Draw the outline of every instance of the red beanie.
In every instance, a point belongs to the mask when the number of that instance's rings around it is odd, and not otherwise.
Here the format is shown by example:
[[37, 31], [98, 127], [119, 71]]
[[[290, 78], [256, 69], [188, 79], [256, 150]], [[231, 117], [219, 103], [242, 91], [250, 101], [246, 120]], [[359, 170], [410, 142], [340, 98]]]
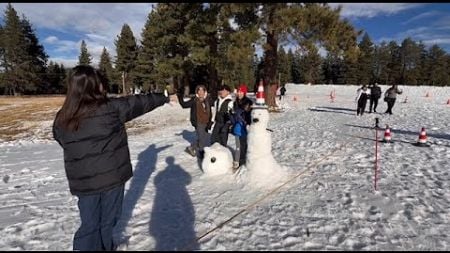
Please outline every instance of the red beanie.
[[243, 92], [245, 96], [247, 94], [248, 90], [247, 86], [245, 84], [241, 84], [238, 89], [237, 91], [239, 92]]

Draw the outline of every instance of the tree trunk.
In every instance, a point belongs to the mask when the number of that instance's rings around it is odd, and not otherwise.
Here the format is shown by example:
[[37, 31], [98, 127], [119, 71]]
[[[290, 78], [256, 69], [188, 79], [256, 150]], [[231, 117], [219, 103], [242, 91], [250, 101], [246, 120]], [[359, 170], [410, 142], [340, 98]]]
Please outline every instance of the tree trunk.
[[126, 80], [125, 82], [126, 76], [126, 72], [123, 71], [122, 74], [122, 83], [123, 85], [122, 90], [123, 88], [122, 92], [124, 96], [125, 95], [127, 94], [126, 85]]
[[[208, 65], [208, 69], [209, 87], [207, 87], [207, 90], [209, 90], [211, 97], [215, 100], [217, 97], [217, 92], [219, 84], [218, 77], [218, 73], [217, 68], [214, 63], [210, 61]], [[210, 37], [209, 43], [210, 53], [210, 57], [214, 59], [217, 59], [218, 55], [218, 42], [214, 33]]]
[[276, 88], [278, 84], [276, 82], [277, 50], [278, 46], [278, 37], [275, 31], [267, 32], [267, 48], [264, 55], [264, 79], [266, 99], [266, 103], [269, 107], [277, 107], [275, 99], [276, 99]]

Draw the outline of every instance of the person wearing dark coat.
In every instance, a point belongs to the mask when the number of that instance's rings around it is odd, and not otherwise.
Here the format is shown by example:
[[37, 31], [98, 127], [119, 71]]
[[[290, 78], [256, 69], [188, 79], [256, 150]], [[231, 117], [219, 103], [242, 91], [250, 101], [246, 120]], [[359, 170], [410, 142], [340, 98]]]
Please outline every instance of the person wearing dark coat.
[[399, 89], [397, 85], [395, 84], [390, 87], [390, 88], [386, 90], [385, 95], [385, 102], [387, 102], [387, 109], [385, 113], [389, 113], [390, 115], [394, 114], [392, 112], [392, 109], [395, 103], [397, 94], [402, 94], [403, 91]]
[[357, 115], [361, 115], [361, 117], [364, 113], [366, 105], [370, 95], [369, 93], [366, 85], [363, 85], [362, 87], [357, 90], [357, 95], [356, 99], [357, 105]]
[[213, 118], [214, 118], [214, 125], [211, 136], [211, 145], [217, 142], [221, 144], [222, 146], [227, 147], [228, 137], [230, 131], [231, 125], [230, 116], [233, 106], [233, 101], [231, 95], [231, 88], [227, 85], [223, 85], [218, 89], [219, 96], [215, 102], [213, 110], [215, 114]]
[[118, 245], [114, 245], [112, 236], [113, 230], [121, 215], [124, 190], [124, 184], [133, 176], [125, 123], [171, 101], [176, 101], [176, 96], [167, 97], [162, 94], [134, 95], [116, 98], [107, 98], [103, 76], [91, 66], [75, 66], [69, 79], [67, 96], [61, 109], [57, 112], [53, 126], [53, 137], [63, 149], [65, 170], [71, 194], [78, 197], [78, 206], [80, 214], [81, 225], [74, 235], [73, 244], [73, 250], [115, 250]]
[[382, 92], [380, 86], [379, 87], [377, 83], [374, 83], [370, 88], [370, 102], [369, 113], [372, 113], [372, 108], [373, 110], [373, 112], [377, 112], [376, 110], [378, 103], [378, 101], [381, 96]]
[[284, 96], [285, 96], [286, 90], [285, 85], [283, 85], [280, 89], [280, 95], [279, 100], [281, 101]]
[[190, 108], [190, 121], [193, 127], [195, 128], [197, 137], [195, 141], [188, 147], [186, 149], [187, 152], [193, 156], [198, 155], [201, 159], [204, 154], [204, 149], [208, 144], [209, 139], [208, 132], [211, 128], [212, 122], [211, 102], [204, 85], [198, 85], [195, 90], [196, 97], [185, 102], [183, 99], [182, 94], [178, 94], [178, 100], [182, 108]]
[[241, 84], [237, 90], [237, 96], [235, 101], [233, 104], [233, 112], [230, 118], [233, 126], [232, 131], [233, 135], [235, 135], [235, 140], [236, 146], [233, 165], [233, 169], [236, 170], [241, 166], [246, 163], [247, 143], [247, 126], [251, 124], [251, 107], [253, 103], [246, 95], [248, 91], [247, 85]]

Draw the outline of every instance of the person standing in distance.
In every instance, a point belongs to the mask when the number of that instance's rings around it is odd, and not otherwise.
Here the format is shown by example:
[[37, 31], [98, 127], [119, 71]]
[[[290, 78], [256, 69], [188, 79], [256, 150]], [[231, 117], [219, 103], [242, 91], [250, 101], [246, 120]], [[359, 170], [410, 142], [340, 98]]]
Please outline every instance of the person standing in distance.
[[370, 95], [369, 93], [366, 85], [363, 85], [362, 87], [357, 90], [357, 96], [355, 100], [356, 100], [357, 104], [357, 115], [363, 115], [366, 107], [367, 101], [368, 100]]
[[387, 102], [387, 109], [385, 113], [389, 113], [390, 115], [394, 114], [392, 112], [392, 108], [393, 108], [395, 103], [397, 94], [402, 94], [403, 91], [401, 89], [400, 90], [396, 84], [393, 84], [390, 88], [386, 90], [385, 95], [384, 101]]
[[377, 83], [374, 83], [370, 88], [370, 102], [369, 113], [372, 113], [372, 108], [373, 110], [373, 112], [377, 112], [376, 110], [378, 103], [378, 101], [381, 96], [382, 92], [380, 86], [379, 87]]

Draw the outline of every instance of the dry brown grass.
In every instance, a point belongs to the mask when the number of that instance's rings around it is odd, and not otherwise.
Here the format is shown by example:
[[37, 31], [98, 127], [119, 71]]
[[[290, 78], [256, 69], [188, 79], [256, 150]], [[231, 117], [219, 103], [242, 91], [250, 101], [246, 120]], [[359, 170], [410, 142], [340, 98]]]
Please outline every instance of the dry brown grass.
[[53, 120], [57, 112], [64, 102], [65, 96], [25, 96], [21, 97], [0, 97], [0, 140], [9, 141], [17, 139], [20, 136], [30, 136], [34, 135], [40, 124], [40, 122]]
[[[0, 141], [11, 141], [34, 136], [40, 139], [52, 139], [52, 133], [51, 124], [47, 121], [53, 121], [57, 111], [61, 108], [66, 96], [36, 96], [8, 97], [0, 96]], [[158, 122], [158, 124], [137, 119], [126, 123], [126, 128], [129, 135], [133, 135], [142, 134], [166, 126], [169, 122]], [[183, 118], [180, 123], [185, 121]]]

